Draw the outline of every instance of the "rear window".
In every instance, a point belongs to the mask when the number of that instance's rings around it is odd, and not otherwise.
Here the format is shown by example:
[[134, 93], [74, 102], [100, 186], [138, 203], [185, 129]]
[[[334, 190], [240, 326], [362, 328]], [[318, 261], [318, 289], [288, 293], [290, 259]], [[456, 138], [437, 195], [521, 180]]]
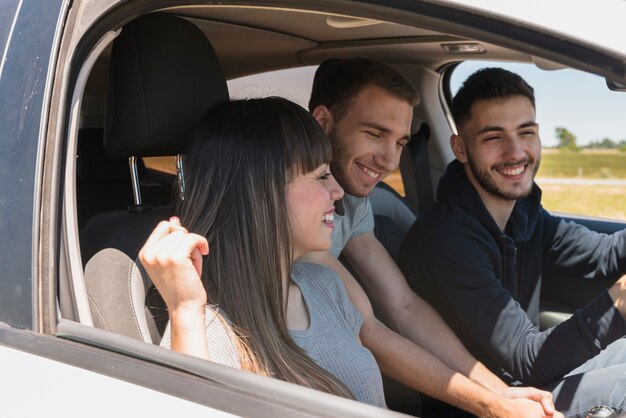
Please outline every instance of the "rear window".
[[314, 76], [317, 66], [308, 66], [291, 69], [272, 71], [234, 79], [228, 80], [228, 88], [232, 99], [254, 98], [272, 96], [278, 96], [286, 98], [297, 103], [308, 110], [308, 103], [310, 96]]

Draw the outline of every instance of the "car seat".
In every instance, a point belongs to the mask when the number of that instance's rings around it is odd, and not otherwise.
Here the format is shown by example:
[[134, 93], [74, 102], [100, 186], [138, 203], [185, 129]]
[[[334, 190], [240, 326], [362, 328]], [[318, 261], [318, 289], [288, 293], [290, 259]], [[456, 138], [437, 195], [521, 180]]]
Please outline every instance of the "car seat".
[[[133, 159], [150, 156], [168, 156], [180, 154], [187, 136], [201, 116], [215, 104], [228, 99], [227, 85], [217, 57], [207, 37], [191, 22], [169, 14], [151, 14], [139, 18], [126, 25], [112, 46], [104, 136], [104, 148], [109, 155], [116, 158]], [[83, 260], [85, 283], [94, 326], [151, 343], [159, 343], [161, 330], [167, 321], [167, 312], [157, 292], [148, 292], [151, 284], [142, 278], [141, 267], [135, 261], [139, 251], [152, 230], [160, 220], [169, 218], [174, 212], [171, 206], [150, 207], [141, 203], [139, 183], [135, 183], [135, 203], [127, 210], [110, 211], [94, 216], [80, 232], [81, 256]]]
[[[104, 130], [100, 128], [80, 129], [78, 136], [76, 167], [76, 185], [78, 225], [81, 230], [89, 220], [98, 213], [122, 209], [128, 206], [132, 199], [132, 193], [130, 185], [131, 178], [128, 171], [128, 158], [113, 158], [105, 152], [103, 145]], [[137, 169], [143, 173], [143, 164]]]
[[375, 223], [374, 234], [392, 257], [396, 261], [404, 237], [417, 218], [417, 214], [401, 195], [385, 183], [379, 182], [369, 196]]

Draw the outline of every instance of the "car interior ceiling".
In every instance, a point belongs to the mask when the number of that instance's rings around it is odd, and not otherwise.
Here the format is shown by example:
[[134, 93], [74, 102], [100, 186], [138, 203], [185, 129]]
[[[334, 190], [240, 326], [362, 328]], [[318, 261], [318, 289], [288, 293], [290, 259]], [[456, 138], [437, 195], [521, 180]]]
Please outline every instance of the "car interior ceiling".
[[[213, 46], [223, 71], [224, 80], [271, 70], [319, 64], [323, 59], [334, 57], [364, 56], [393, 64], [438, 71], [446, 65], [466, 57], [448, 53], [442, 48], [442, 44], [471, 41], [464, 38], [417, 27], [326, 13], [264, 8], [251, 9], [249, 13], [242, 13], [240, 8], [200, 6], [166, 10], [168, 14], [182, 17], [199, 28]], [[92, 283], [101, 281], [102, 274], [108, 274], [111, 268], [110, 259], [90, 269], [86, 264], [107, 244], [102, 241], [102, 233], [114, 233], [116, 242], [125, 245], [119, 234], [134, 234], [136, 239], [123, 251], [133, 260], [136, 256], [139, 244], [143, 243], [151, 225], [168, 213], [176, 176], [145, 166], [140, 158], [137, 167], [140, 179], [140, 188], [144, 212], [141, 217], [147, 220], [138, 228], [134, 221], [127, 222], [138, 213], [128, 214], [127, 208], [135, 206], [128, 157], [133, 154], [118, 152], [113, 155], [104, 148], [105, 122], [111, 99], [109, 73], [113, 48], [107, 47], [95, 63], [84, 90], [78, 139], [76, 196], [80, 242], [86, 281]], [[481, 42], [485, 52], [480, 55], [480, 59], [530, 62], [532, 57], [513, 50]], [[413, 394], [399, 389], [396, 394], [388, 394], [390, 407], [411, 412], [415, 407]], [[146, 316], [157, 318], [159, 333], [168, 317], [157, 295], [151, 292], [145, 305], [157, 308]], [[392, 227], [382, 227], [379, 237], [388, 235], [393, 243], [388, 247], [400, 245]], [[149, 338], [143, 338], [136, 333], [126, 334], [145, 341], [159, 342], [152, 324]], [[397, 201], [398, 197], [388, 190], [382, 199]], [[152, 153], [134, 150], [137, 157], [149, 157]], [[117, 214], [113, 222], [110, 217], [111, 212]], [[406, 216], [414, 216], [415, 208]], [[159, 151], [153, 155], [164, 155]], [[123, 331], [112, 330], [125, 335]]]

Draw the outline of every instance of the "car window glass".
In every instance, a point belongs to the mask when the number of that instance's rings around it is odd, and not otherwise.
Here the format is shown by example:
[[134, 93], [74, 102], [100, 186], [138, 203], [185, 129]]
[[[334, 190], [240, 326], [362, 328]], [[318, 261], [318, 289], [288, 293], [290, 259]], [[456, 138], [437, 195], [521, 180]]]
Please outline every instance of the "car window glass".
[[551, 211], [598, 217], [626, 220], [626, 130], [623, 117], [626, 112], [626, 93], [615, 92], [608, 90], [604, 79], [595, 75], [571, 69], [545, 71], [532, 64], [519, 64], [495, 62], [464, 62], [455, 68], [450, 79], [450, 91], [453, 96], [468, 76], [480, 68], [487, 67], [501, 67], [519, 74], [535, 89], [536, 109], [542, 143], [542, 160], [536, 181], [543, 191], [542, 202], [544, 207]]
[[291, 100], [308, 109], [308, 103], [310, 96], [314, 74], [318, 66], [308, 66], [304, 67], [290, 69], [273, 71], [232, 79], [228, 81], [228, 87], [230, 95], [232, 99], [252, 98], [272, 96], [279, 96]]

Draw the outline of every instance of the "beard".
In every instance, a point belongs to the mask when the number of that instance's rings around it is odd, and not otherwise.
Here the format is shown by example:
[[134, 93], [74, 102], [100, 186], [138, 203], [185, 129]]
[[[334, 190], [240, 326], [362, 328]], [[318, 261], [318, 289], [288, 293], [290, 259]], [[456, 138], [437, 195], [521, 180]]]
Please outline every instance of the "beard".
[[[510, 201], [525, 198], [531, 193], [534, 179], [540, 165], [540, 157], [535, 160], [528, 158], [512, 163], [504, 163], [493, 166], [488, 170], [484, 170], [478, 167], [471, 155], [468, 153], [468, 160], [471, 172], [476, 180], [485, 191], [498, 198]], [[527, 165], [526, 169], [532, 169], [531, 180], [527, 187], [521, 190], [504, 190], [499, 186], [491, 175], [491, 171], [495, 171], [497, 169], [521, 164]]]
[[347, 162], [350, 159], [346, 149], [338, 138], [335, 127], [334, 126], [328, 134], [332, 147], [333, 155], [332, 160], [329, 165], [331, 173], [339, 184], [344, 190], [346, 194], [348, 194], [359, 197], [367, 197], [370, 191], [363, 192], [361, 188], [351, 180], [347, 172]]

